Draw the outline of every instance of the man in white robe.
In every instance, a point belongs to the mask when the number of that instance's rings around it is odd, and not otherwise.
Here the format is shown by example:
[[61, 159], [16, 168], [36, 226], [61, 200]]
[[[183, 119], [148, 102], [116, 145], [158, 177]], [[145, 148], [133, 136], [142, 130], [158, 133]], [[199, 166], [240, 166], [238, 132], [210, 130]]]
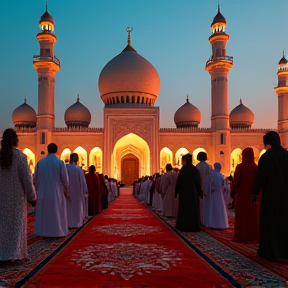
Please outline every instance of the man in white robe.
[[66, 198], [69, 198], [69, 185], [67, 172], [65, 163], [58, 159], [55, 154], [58, 149], [57, 145], [51, 142], [48, 146], [48, 155], [38, 162], [35, 169], [35, 181], [37, 193], [37, 201], [34, 231], [36, 235], [50, 237], [62, 237], [68, 235], [68, 228], [66, 204]]
[[178, 200], [175, 196], [175, 191], [177, 179], [177, 174], [173, 171], [173, 167], [169, 162], [166, 166], [166, 170], [167, 172], [163, 177], [162, 193], [163, 197], [163, 206], [162, 215], [168, 217], [177, 217], [178, 209]]
[[229, 228], [228, 218], [227, 211], [225, 203], [223, 194], [223, 190], [226, 189], [226, 182], [222, 174], [220, 173], [221, 169], [221, 163], [217, 162], [214, 165], [214, 171], [210, 174], [209, 179], [209, 183], [208, 183], [210, 191], [209, 196], [209, 227], [217, 229], [225, 229]]
[[69, 190], [70, 198], [67, 202], [67, 208], [68, 228], [77, 228], [83, 226], [83, 221], [86, 215], [85, 211], [86, 203], [86, 199], [88, 195], [87, 192], [88, 191], [85, 176], [82, 169], [76, 165], [79, 159], [77, 152], [70, 155], [70, 163], [66, 166], [68, 174], [69, 182]]
[[149, 182], [148, 176], [145, 176], [144, 180], [141, 185], [139, 194], [138, 198], [140, 202], [146, 205], [148, 204], [148, 193], [150, 185], [150, 180]]

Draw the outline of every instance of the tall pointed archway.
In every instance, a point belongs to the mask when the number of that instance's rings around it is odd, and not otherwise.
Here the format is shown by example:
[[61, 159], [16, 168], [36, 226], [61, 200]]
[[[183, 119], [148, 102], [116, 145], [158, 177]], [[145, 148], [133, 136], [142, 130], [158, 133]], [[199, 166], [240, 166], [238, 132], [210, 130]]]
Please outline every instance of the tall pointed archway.
[[[118, 180], [122, 180], [122, 172], [125, 173], [125, 171], [122, 171], [123, 167], [123, 162], [122, 160], [126, 159], [125, 161], [129, 163], [129, 158], [131, 163], [133, 158], [137, 163], [136, 158], [139, 160], [139, 170], [137, 178], [146, 175], [150, 175], [150, 150], [149, 146], [146, 141], [137, 135], [133, 133], [129, 133], [117, 141], [114, 147], [111, 162], [111, 173], [110, 175], [114, 178]], [[127, 157], [130, 155], [132, 157]]]

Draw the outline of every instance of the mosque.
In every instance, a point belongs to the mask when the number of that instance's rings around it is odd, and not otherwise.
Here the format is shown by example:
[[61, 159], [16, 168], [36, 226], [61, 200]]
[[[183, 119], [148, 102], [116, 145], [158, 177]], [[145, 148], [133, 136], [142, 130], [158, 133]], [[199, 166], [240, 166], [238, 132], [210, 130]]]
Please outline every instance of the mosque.
[[[19, 137], [19, 148], [27, 155], [30, 168], [34, 172], [35, 163], [47, 154], [47, 144], [54, 141], [58, 146], [58, 155], [63, 161], [69, 158], [70, 153], [75, 152], [80, 156], [80, 164], [85, 169], [94, 163], [98, 172], [106, 174], [125, 183], [132, 183], [136, 178], [162, 171], [167, 163], [171, 163], [175, 167], [181, 167], [181, 156], [189, 152], [193, 155], [193, 164], [197, 163], [197, 154], [201, 151], [205, 151], [211, 164], [217, 161], [222, 163], [222, 173], [228, 175], [234, 171], [235, 167], [241, 160], [241, 151], [250, 145], [254, 150], [256, 162], [264, 151], [262, 138], [268, 129], [253, 129], [254, 113], [241, 102], [229, 114], [228, 103], [228, 74], [233, 65], [233, 57], [226, 54], [226, 46], [229, 36], [226, 32], [226, 20], [219, 9], [211, 24], [212, 33], [209, 38], [212, 49], [212, 55], [206, 63], [206, 70], [211, 76], [211, 128], [198, 128], [201, 118], [201, 112], [189, 100], [188, 95], [186, 102], [174, 114], [175, 128], [159, 128], [160, 107], [154, 106], [160, 91], [160, 78], [154, 66], [139, 54], [131, 45], [131, 35], [132, 28], [128, 27], [128, 45], [104, 67], [100, 73], [98, 85], [101, 99], [104, 103], [104, 128], [90, 128], [91, 112], [80, 102], [80, 98], [65, 111], [64, 117], [67, 128], [58, 128], [54, 126], [55, 121], [54, 110], [55, 77], [60, 68], [60, 61], [55, 55], [54, 46], [57, 40], [54, 30], [55, 22], [46, 9], [39, 22], [41, 31], [36, 36], [40, 45], [40, 54], [33, 57], [33, 64], [38, 74], [38, 113], [26, 101], [13, 111], [12, 119]], [[278, 67], [278, 86], [274, 88], [278, 96], [278, 128], [283, 146], [288, 148], [288, 65], [284, 55]]]

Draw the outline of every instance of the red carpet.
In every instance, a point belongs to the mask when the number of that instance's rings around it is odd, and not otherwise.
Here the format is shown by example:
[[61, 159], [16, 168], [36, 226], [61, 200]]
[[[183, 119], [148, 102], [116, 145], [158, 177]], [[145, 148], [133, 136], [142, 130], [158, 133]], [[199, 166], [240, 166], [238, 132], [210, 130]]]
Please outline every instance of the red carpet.
[[213, 269], [196, 254], [169, 228], [150, 211], [131, 196], [131, 190], [121, 189], [121, 195], [109, 208], [86, 225], [65, 248], [27, 282], [24, 287], [157, 287], [174, 287], [233, 287], [229, 282]]
[[[258, 243], [238, 243], [233, 241], [234, 233], [234, 229], [216, 230], [206, 228], [203, 230], [217, 240], [226, 245], [250, 259], [254, 261], [277, 274], [288, 280], [288, 262], [281, 261], [275, 262], [277, 261], [269, 261], [261, 258], [257, 256]], [[234, 227], [234, 218], [229, 217], [229, 223], [230, 227]]]

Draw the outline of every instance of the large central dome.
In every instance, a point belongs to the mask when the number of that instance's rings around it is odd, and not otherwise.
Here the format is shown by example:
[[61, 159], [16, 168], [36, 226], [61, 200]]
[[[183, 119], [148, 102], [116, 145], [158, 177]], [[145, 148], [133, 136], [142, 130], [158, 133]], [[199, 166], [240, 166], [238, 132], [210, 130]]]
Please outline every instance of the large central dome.
[[127, 28], [128, 36], [128, 44], [124, 50], [110, 61], [106, 65], [100, 73], [98, 86], [102, 101], [104, 102], [106, 106], [115, 105], [127, 106], [127, 104], [131, 105], [154, 105], [160, 91], [160, 78], [157, 71], [152, 64], [136, 52], [136, 50], [131, 46], [130, 33], [133, 30]]

